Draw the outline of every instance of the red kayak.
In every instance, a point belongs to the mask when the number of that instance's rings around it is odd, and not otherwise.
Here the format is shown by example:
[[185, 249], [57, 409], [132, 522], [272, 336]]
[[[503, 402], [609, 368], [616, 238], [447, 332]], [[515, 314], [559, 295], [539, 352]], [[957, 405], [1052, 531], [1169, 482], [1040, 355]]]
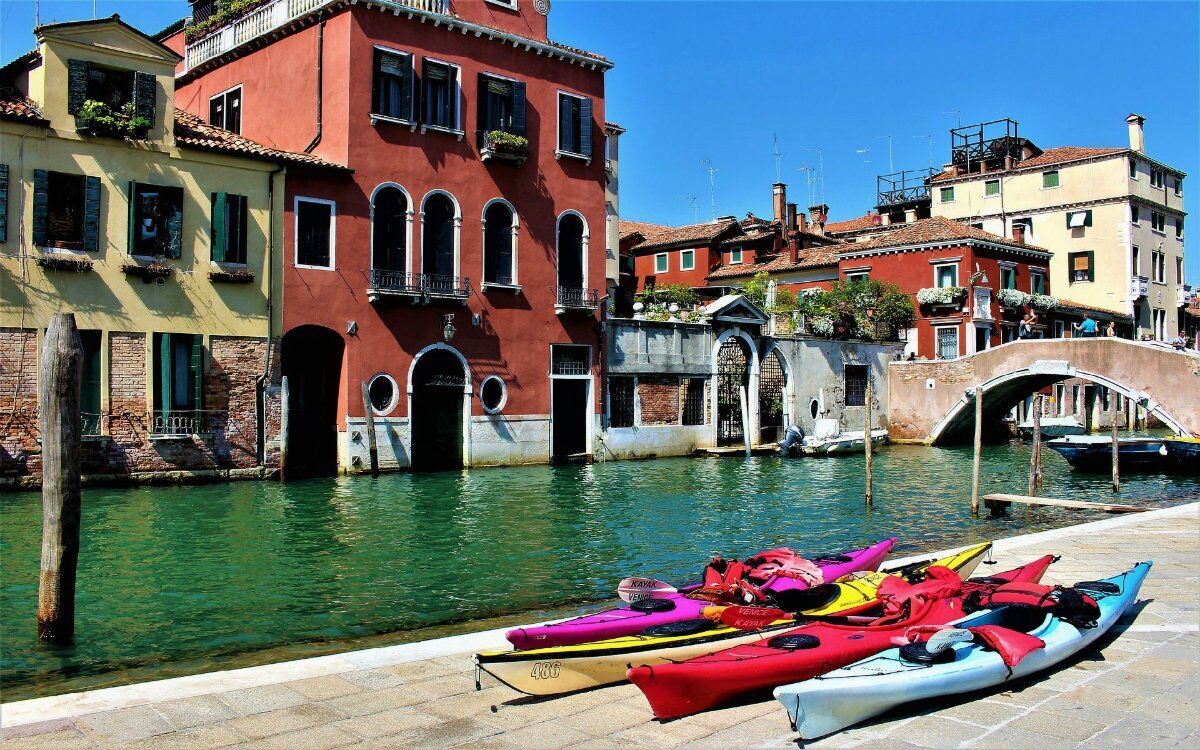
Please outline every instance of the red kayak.
[[[809, 623], [756, 643], [743, 645], [677, 663], [634, 667], [626, 675], [646, 696], [657, 719], [668, 719], [689, 715], [760, 693], [768, 694], [774, 687], [808, 679], [893, 647], [892, 638], [902, 636], [913, 626], [949, 624], [964, 616], [962, 601], [972, 590], [989, 589], [1011, 581], [1038, 582], [1056, 557], [1046, 556], [1014, 570], [964, 582], [948, 569], [931, 568], [929, 581], [913, 587], [898, 581], [893, 611], [888, 615], [885, 604], [878, 605], [885, 615], [876, 619], [848, 618]], [[887, 599], [881, 586], [881, 599]]]

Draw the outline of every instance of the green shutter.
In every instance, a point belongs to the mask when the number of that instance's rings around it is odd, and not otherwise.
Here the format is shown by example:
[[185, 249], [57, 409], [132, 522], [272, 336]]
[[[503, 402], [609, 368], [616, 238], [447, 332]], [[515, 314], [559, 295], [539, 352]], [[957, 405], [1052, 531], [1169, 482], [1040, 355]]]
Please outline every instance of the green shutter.
[[1092, 226], [1092, 220], [1093, 210], [1089, 209], [1085, 211], [1086, 216], [1085, 217], [1085, 227], [1089, 227]]
[[158, 376], [155, 391], [155, 410], [166, 412], [172, 407], [172, 356], [171, 335], [166, 333], [157, 334], [157, 346]]
[[137, 208], [137, 185], [136, 181], [130, 180], [128, 183], [127, 238], [127, 251], [129, 255], [137, 255], [136, 229], [138, 223]]
[[1094, 281], [1096, 268], [1095, 267], [1094, 251], [1087, 251], [1088, 261], [1088, 281]]
[[522, 81], [517, 81], [513, 83], [513, 103], [512, 130], [513, 134], [524, 137], [526, 129], [526, 84]]
[[7, 242], [7, 222], [9, 175], [9, 169], [7, 165], [0, 164], [0, 243]]
[[236, 229], [236, 241], [232, 246], [235, 253], [235, 261], [242, 263], [248, 263], [247, 242], [248, 220], [248, 196], [238, 196], [234, 225]]
[[68, 113], [74, 115], [80, 112], [87, 97], [87, 85], [90, 64], [86, 61], [71, 59], [68, 63], [68, 90], [67, 105]]
[[590, 158], [592, 155], [592, 102], [591, 98], [582, 98], [580, 105], [580, 134], [581, 154]]
[[32, 230], [32, 241], [35, 246], [42, 247], [47, 244], [48, 203], [48, 174], [45, 170], [35, 169], [34, 176]]
[[228, 195], [223, 192], [212, 193], [210, 238], [211, 244], [211, 261], [221, 262], [226, 260], [228, 239], [227, 234], [227, 209]]
[[99, 225], [101, 204], [100, 181], [98, 177], [86, 176], [85, 181], [84, 220], [82, 242], [84, 250], [94, 252], [99, 250]]
[[134, 74], [134, 84], [133, 99], [135, 116], [146, 118], [152, 125], [155, 121], [156, 94], [157, 83], [154, 75], [136, 70]]
[[203, 409], [203, 337], [199, 335], [192, 335], [191, 368], [190, 374], [192, 389], [192, 408], [198, 410]]

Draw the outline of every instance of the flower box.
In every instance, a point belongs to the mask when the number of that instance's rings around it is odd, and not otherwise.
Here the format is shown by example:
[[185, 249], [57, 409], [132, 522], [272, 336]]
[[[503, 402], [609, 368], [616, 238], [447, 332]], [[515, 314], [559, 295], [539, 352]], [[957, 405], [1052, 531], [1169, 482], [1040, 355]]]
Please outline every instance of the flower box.
[[1054, 297], [1049, 295], [1035, 294], [1031, 295], [1030, 303], [1033, 308], [1045, 311], [1054, 309], [1058, 307], [1059, 301]]
[[142, 278], [145, 283], [161, 283], [171, 276], [174, 270], [171, 266], [163, 263], [155, 262], [147, 264], [129, 263], [121, 266], [122, 272], [128, 276]]
[[256, 279], [255, 274], [248, 270], [244, 269], [237, 269], [235, 270], [214, 270], [209, 272], [208, 277], [211, 281], [225, 283], [251, 283]]
[[944, 287], [924, 288], [919, 290], [916, 296], [919, 303], [923, 305], [934, 306], [955, 306], [961, 304], [966, 298], [968, 290], [964, 287], [953, 286], [951, 287]]
[[482, 161], [488, 161], [494, 159], [512, 161], [520, 166], [528, 159], [530, 152], [530, 146], [527, 138], [502, 131], [488, 131], [484, 135], [480, 153]]
[[997, 300], [1002, 307], [1007, 308], [1022, 308], [1029, 304], [1031, 300], [1031, 295], [1016, 289], [1008, 288], [997, 289], [996, 296]]
[[85, 134], [129, 138], [137, 140], [144, 139], [152, 123], [145, 118], [135, 115], [133, 104], [127, 104], [117, 110], [99, 101], [90, 99], [85, 101], [82, 108], [75, 118], [77, 131]]
[[41, 253], [34, 262], [42, 268], [47, 270], [81, 272], [89, 272], [93, 270], [93, 263], [92, 259], [84, 256], [67, 253], [51, 253]]

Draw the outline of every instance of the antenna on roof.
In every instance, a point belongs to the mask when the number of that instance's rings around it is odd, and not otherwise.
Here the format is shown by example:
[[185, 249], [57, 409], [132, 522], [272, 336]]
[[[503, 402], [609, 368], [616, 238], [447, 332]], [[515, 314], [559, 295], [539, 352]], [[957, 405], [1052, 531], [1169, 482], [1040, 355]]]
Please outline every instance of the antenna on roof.
[[815, 170], [804, 163], [795, 170], [805, 175], [805, 183], [807, 187], [808, 195], [808, 206], [815, 205], [814, 185], [815, 183]]
[[800, 150], [816, 151], [818, 155], [818, 163], [817, 182], [819, 185], [819, 197], [822, 204], [825, 202], [823, 158], [823, 147], [806, 147]]
[[774, 146], [774, 152], [776, 171], [776, 182], [778, 183], [782, 182], [781, 165], [781, 161], [782, 155], [779, 144], [779, 140], [776, 133], [772, 134]]
[[947, 115], [954, 115], [956, 118], [957, 127], [961, 127], [961, 112], [958, 110], [953, 110], [949, 111], [943, 111], [942, 114]]
[[684, 196], [684, 199], [689, 201], [690, 204], [693, 211], [693, 224], [699, 224], [698, 215], [698, 196], [694, 195]]
[[869, 159], [870, 149], [868, 148], [859, 148], [861, 149], [856, 149], [856, 153], [863, 157], [863, 163], [867, 165], [871, 164], [873, 162]]
[[712, 159], [706, 157], [701, 163], [705, 165], [707, 171], [709, 176], [710, 188], [710, 198], [713, 222], [715, 222], [717, 218], [715, 195], [715, 173], [720, 170], [713, 165]]
[[888, 143], [889, 170], [889, 174], [894, 173], [893, 147], [893, 136], [889, 135], [883, 135], [881, 136], [876, 136], [877, 139], [886, 139]]
[[927, 139], [928, 145], [928, 157], [929, 161], [928, 166], [931, 171], [933, 167], [932, 150], [932, 143], [933, 135], [914, 135], [913, 138], [923, 138]]

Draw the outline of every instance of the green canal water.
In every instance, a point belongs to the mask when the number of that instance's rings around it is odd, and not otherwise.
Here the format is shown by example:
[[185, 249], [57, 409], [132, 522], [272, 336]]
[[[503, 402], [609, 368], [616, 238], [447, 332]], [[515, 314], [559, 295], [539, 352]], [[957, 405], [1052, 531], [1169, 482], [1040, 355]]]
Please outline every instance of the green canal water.
[[[617, 579], [635, 573], [683, 583], [695, 577], [710, 553], [741, 555], [785, 544], [810, 552], [841, 550], [895, 535], [902, 555], [1092, 520], [1094, 515], [1058, 510], [1017, 511], [1002, 519], [972, 519], [969, 510], [970, 449], [891, 446], [876, 454], [875, 508], [863, 509], [863, 457], [783, 460], [774, 457], [682, 459], [602, 463], [590, 466], [487, 469], [461, 473], [308, 480], [285, 484], [253, 482], [183, 487], [85, 490], [75, 645], [53, 649], [36, 643], [35, 623], [40, 532], [40, 496], [36, 493], [0, 494], [0, 676], [4, 701], [408, 640], [508, 623], [551, 610], [567, 612], [612, 596]], [[1121, 500], [1155, 507], [1200, 498], [1200, 478], [1125, 476]], [[988, 491], [1025, 492], [1029, 447], [1010, 444], [985, 448], [981, 484]], [[1056, 454], [1047, 452], [1045, 495], [1098, 500], [1111, 499], [1106, 476], [1074, 474]]]

